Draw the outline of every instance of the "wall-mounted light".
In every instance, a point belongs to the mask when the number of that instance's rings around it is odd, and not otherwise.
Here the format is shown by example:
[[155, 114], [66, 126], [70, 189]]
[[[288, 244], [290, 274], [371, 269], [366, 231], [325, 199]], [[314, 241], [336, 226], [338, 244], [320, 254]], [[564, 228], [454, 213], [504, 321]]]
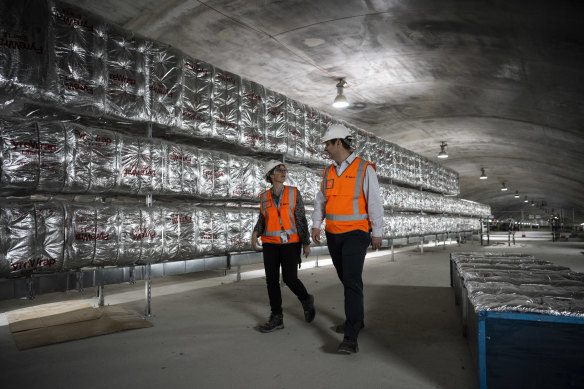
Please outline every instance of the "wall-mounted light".
[[514, 197], [515, 199], [516, 197], [516, 199], [520, 197], [518, 191], [516, 191]]
[[443, 159], [448, 158], [448, 154], [446, 150], [447, 144], [447, 143], [443, 141], [440, 146], [441, 148], [441, 150], [437, 156], [439, 158]]
[[340, 79], [336, 86], [337, 90], [337, 96], [336, 96], [332, 105], [336, 108], [343, 108], [349, 106], [349, 103], [347, 99], [343, 94], [344, 85], [346, 85], [346, 82], [342, 79]]
[[501, 191], [507, 191], [508, 189], [505, 182], [502, 183]]
[[479, 177], [482, 181], [483, 180], [487, 179], [487, 177], [485, 173], [485, 169], [483, 168], [481, 168], [481, 176]]

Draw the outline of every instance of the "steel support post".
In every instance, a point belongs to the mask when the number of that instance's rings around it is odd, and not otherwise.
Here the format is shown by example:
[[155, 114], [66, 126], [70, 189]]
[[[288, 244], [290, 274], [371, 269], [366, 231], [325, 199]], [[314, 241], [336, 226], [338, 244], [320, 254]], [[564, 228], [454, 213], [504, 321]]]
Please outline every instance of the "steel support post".
[[145, 298], [146, 302], [145, 313], [145, 317], [151, 317], [151, 265], [152, 264], [148, 263], [145, 268], [146, 275], [145, 276]]

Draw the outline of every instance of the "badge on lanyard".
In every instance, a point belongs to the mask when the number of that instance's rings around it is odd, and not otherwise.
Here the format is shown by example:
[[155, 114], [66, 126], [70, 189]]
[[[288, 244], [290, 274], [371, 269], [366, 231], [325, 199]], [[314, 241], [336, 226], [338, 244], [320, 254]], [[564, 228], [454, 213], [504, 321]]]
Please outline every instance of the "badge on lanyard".
[[282, 229], [280, 233], [281, 243], [287, 243], [289, 238], [289, 236], [286, 231], [285, 231], [282, 226]]

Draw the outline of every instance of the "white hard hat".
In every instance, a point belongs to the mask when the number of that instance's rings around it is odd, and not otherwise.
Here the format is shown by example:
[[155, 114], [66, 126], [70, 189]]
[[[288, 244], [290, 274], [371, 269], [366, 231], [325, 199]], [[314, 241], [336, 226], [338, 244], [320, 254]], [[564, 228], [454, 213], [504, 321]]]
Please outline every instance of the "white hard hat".
[[271, 171], [278, 166], [284, 164], [284, 162], [275, 160], [269, 160], [264, 166], [264, 176], [267, 176], [270, 172]]
[[346, 139], [350, 141], [352, 139], [352, 135], [348, 128], [343, 125], [339, 124], [333, 124], [326, 130], [322, 138], [321, 137], [321, 142], [325, 142], [334, 139]]

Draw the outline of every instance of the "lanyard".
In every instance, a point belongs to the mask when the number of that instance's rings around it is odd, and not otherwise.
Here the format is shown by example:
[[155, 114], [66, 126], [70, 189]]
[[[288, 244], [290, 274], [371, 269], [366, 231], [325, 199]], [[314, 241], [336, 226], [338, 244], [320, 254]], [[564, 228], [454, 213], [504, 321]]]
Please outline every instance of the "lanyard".
[[277, 211], [279, 219], [280, 227], [281, 225], [281, 230], [284, 230], [280, 212], [280, 205], [282, 196], [285, 189], [285, 187], [283, 187], [277, 199], [277, 202], [274, 201]]

